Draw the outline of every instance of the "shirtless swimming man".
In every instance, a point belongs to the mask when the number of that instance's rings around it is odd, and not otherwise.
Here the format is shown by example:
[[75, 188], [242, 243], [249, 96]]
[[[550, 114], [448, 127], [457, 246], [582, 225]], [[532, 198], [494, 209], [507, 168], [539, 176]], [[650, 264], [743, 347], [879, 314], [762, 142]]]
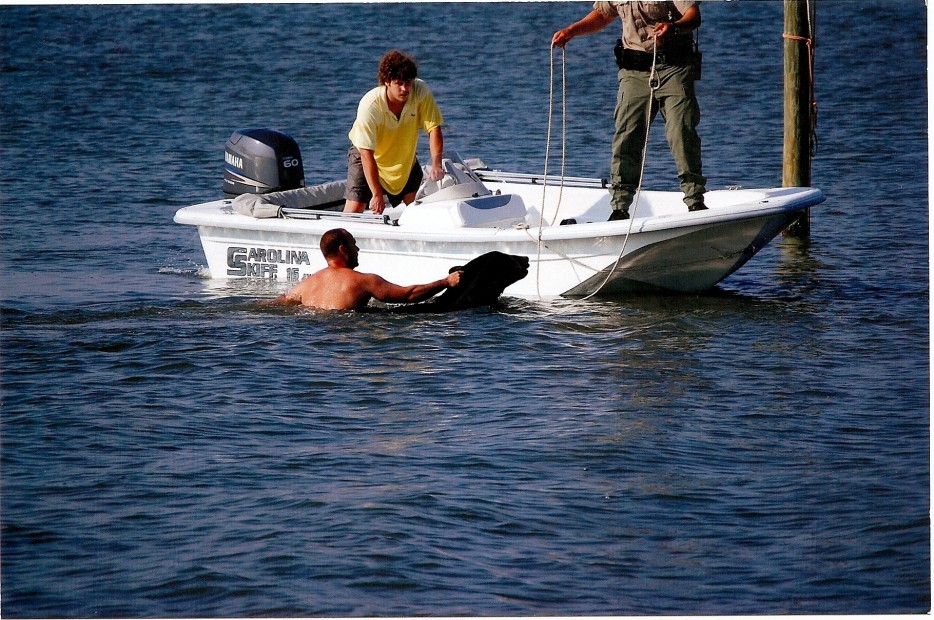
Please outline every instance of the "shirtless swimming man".
[[400, 286], [387, 281], [378, 275], [357, 272], [359, 250], [353, 236], [345, 229], [331, 229], [322, 236], [320, 248], [328, 264], [326, 268], [304, 278], [293, 289], [277, 298], [274, 303], [290, 305], [299, 305], [330, 310], [360, 310], [366, 307], [371, 298], [388, 303], [413, 303], [425, 300], [447, 288], [453, 288], [459, 284], [461, 275], [457, 270], [444, 278], [428, 284], [405, 286]]

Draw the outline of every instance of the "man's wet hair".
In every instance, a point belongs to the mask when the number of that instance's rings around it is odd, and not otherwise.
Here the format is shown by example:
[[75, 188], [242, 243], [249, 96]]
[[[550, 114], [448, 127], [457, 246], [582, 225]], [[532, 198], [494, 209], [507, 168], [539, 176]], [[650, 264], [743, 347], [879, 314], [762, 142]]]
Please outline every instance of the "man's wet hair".
[[323, 255], [326, 259], [337, 255], [341, 246], [349, 245], [352, 237], [348, 231], [339, 228], [329, 230], [323, 234], [320, 243], [320, 248]]
[[385, 85], [396, 80], [406, 82], [414, 80], [417, 76], [417, 66], [414, 59], [407, 54], [398, 50], [391, 50], [385, 54], [380, 62], [377, 76], [379, 85]]

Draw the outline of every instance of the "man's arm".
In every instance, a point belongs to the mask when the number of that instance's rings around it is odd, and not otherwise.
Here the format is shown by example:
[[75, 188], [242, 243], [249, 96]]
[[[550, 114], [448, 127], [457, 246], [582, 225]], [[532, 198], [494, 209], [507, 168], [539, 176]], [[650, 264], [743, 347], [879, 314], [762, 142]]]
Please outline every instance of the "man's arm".
[[607, 15], [597, 10], [593, 10], [587, 16], [575, 23], [557, 32], [553, 35], [552, 46], [562, 48], [572, 39], [577, 36], [593, 34], [601, 30], [616, 20], [616, 15]]
[[273, 300], [265, 303], [271, 305], [286, 305], [290, 306], [297, 305], [301, 305], [302, 303], [301, 299], [299, 298], [292, 297], [287, 294], [281, 294]]
[[653, 32], [661, 42], [667, 34], [683, 34], [697, 29], [701, 24], [701, 17], [699, 5], [694, 5], [685, 11], [681, 18], [674, 22], [664, 22], [657, 24]]
[[429, 174], [429, 180], [434, 181], [440, 181], [444, 176], [444, 171], [442, 167], [442, 157], [444, 149], [443, 144], [443, 137], [440, 125], [431, 130], [429, 134], [429, 143], [431, 158], [431, 168]]
[[360, 274], [366, 276], [365, 284], [368, 294], [380, 301], [387, 303], [414, 303], [428, 299], [444, 289], [455, 287], [460, 283], [460, 271], [455, 271], [444, 278], [431, 283], [411, 286], [400, 286], [392, 283], [375, 274]]
[[303, 304], [303, 290], [307, 285], [308, 280], [313, 276], [306, 276], [305, 278], [285, 293], [281, 294], [269, 303], [271, 305], [286, 305], [290, 306]]

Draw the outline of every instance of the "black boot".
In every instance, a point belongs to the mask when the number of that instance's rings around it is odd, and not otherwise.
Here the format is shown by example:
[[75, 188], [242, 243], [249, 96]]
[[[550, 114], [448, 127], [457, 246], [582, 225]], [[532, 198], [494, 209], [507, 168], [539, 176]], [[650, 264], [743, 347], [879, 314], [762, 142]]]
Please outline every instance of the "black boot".
[[613, 221], [628, 220], [630, 217], [628, 211], [613, 209], [610, 216], [609, 215], [608, 221]]

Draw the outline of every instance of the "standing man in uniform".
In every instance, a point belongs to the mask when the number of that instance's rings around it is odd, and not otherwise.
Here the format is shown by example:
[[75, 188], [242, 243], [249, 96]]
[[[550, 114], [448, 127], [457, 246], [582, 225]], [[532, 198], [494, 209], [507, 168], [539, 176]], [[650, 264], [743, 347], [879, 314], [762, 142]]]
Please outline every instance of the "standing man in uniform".
[[442, 115], [427, 84], [417, 77], [417, 65], [411, 57], [397, 50], [392, 50], [382, 57], [378, 70], [378, 86], [367, 93], [359, 103], [356, 119], [349, 134], [352, 145], [348, 154], [348, 177], [345, 195], [345, 212], [362, 213], [368, 205], [375, 214], [381, 214], [385, 207], [384, 192], [389, 195], [391, 205], [412, 202], [423, 178], [422, 168], [416, 157], [419, 127], [428, 135], [431, 157], [430, 180], [437, 181], [444, 177], [441, 161], [443, 150]]
[[[701, 115], [694, 88], [696, 63], [691, 32], [701, 25], [700, 1], [649, 1], [595, 2], [592, 11], [581, 20], [555, 33], [552, 40], [552, 46], [562, 48], [574, 37], [598, 32], [620, 17], [622, 24], [622, 36], [616, 48], [619, 87], [615, 115], [616, 130], [613, 141], [611, 164], [611, 221], [627, 219], [642, 172], [642, 162], [648, 128], [647, 107], [651, 98], [651, 119], [660, 111], [665, 122], [667, 140], [676, 165], [681, 188], [689, 211], [703, 210], [706, 179], [702, 173], [701, 142], [696, 130]], [[653, 55], [657, 77], [653, 78]]]

